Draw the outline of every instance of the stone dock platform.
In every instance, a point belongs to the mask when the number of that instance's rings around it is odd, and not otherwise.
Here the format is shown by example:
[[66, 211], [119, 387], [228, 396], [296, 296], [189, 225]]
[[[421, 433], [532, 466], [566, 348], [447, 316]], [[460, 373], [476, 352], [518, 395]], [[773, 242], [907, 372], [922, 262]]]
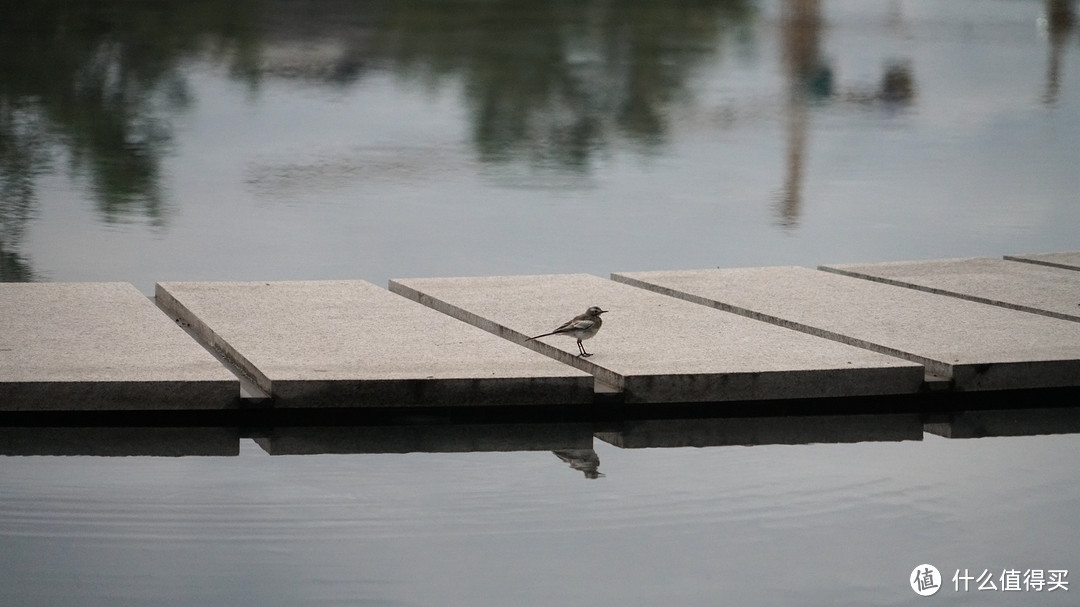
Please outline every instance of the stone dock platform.
[[[579, 274], [534, 276], [394, 279], [387, 289], [359, 280], [279, 282], [160, 282], [153, 301], [124, 283], [0, 283], [0, 413], [38, 412], [197, 411], [592, 406], [672, 407], [693, 404], [723, 411], [726, 403], [785, 403], [811, 414], [819, 402], [843, 399], [877, 413], [874, 403], [931, 395], [978, 395], [1059, 389], [1074, 396], [1080, 388], [1080, 252], [986, 258], [827, 266], [614, 273], [610, 278]], [[532, 340], [594, 304], [608, 310], [601, 331], [585, 344], [593, 356], [580, 358], [575, 340], [556, 336]], [[303, 452], [307, 447], [302, 433], [264, 437], [279, 452]], [[627, 445], [651, 444], [658, 428], [637, 427], [636, 434], [610, 438]], [[1056, 404], [1016, 399], [1018, 409]], [[897, 432], [912, 433], [905, 417]]]

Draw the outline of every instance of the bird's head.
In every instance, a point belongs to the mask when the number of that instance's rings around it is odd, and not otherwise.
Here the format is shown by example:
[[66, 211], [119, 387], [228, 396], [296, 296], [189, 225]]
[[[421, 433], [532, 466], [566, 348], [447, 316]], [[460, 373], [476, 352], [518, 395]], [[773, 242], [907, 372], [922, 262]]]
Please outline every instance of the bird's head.
[[598, 316], [602, 314], [607, 312], [606, 310], [602, 310], [599, 306], [593, 306], [587, 309], [587, 314], [591, 316]]

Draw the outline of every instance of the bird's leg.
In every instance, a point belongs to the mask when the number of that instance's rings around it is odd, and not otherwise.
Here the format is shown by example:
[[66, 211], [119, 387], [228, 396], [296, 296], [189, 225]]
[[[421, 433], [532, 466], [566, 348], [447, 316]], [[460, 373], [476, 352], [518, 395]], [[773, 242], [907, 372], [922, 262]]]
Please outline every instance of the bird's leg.
[[582, 340], [578, 339], [580, 340], [577, 340], [577, 344], [579, 348], [581, 358], [582, 357], [588, 357], [592, 355], [588, 353], [587, 353], [583, 346]]

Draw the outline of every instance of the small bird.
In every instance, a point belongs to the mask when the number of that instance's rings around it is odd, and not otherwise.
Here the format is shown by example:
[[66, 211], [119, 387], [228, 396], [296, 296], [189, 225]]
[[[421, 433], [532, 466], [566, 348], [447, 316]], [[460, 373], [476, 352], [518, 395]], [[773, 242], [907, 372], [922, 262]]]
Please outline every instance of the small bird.
[[582, 341], [594, 337], [599, 330], [602, 324], [601, 314], [608, 312], [596, 306], [591, 306], [586, 312], [571, 319], [551, 332], [531, 337], [526, 341], [533, 340], [552, 335], [564, 335], [576, 338], [581, 357], [588, 357], [592, 355], [583, 348]]

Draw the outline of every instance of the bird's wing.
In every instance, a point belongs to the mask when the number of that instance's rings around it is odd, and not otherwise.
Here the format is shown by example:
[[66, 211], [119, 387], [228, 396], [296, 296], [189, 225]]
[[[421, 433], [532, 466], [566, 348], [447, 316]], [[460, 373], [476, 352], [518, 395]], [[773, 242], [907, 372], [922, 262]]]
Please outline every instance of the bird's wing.
[[586, 319], [576, 319], [569, 321], [557, 329], [556, 330], [557, 333], [569, 332], [581, 330], [586, 330], [592, 327], [596, 324], [594, 320]]

